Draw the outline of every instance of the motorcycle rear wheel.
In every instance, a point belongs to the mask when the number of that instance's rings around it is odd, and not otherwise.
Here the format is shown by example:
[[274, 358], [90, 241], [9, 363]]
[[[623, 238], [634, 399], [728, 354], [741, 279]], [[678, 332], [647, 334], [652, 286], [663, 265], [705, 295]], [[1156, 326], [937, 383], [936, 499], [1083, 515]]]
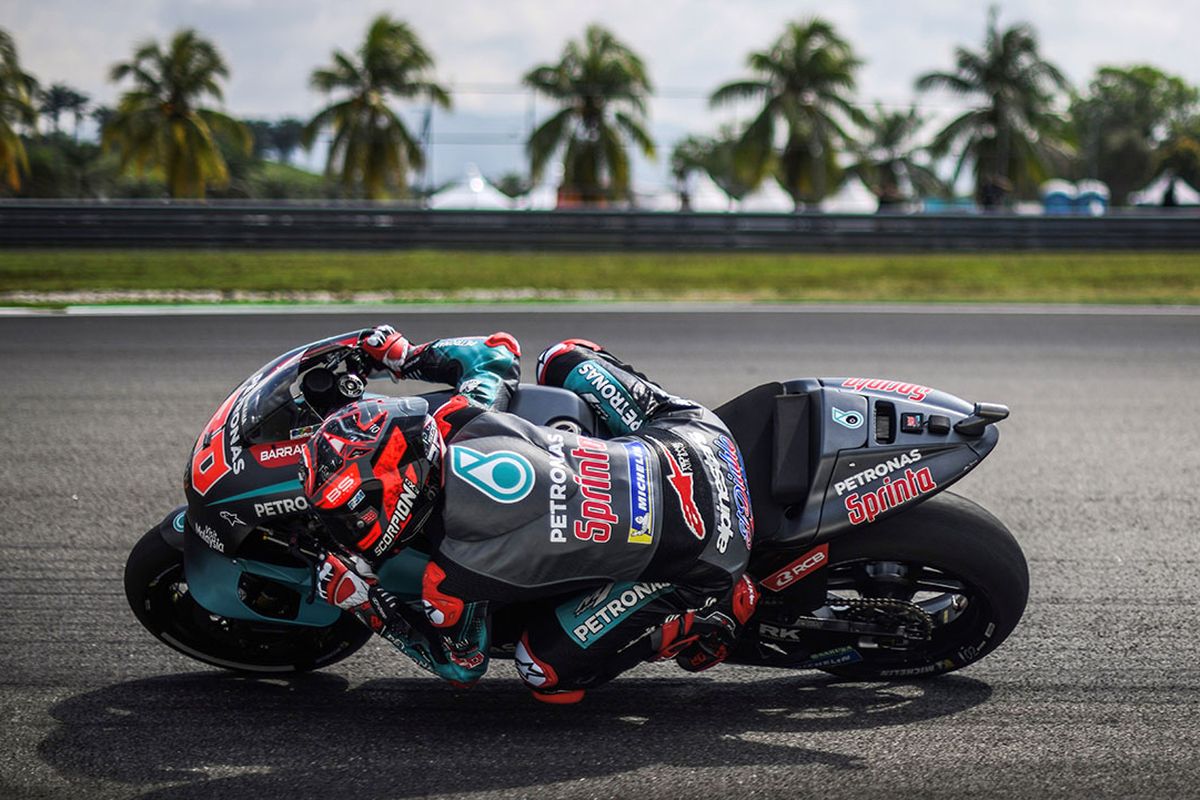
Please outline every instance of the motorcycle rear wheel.
[[908, 512], [844, 536], [831, 543], [826, 577], [831, 595], [849, 597], [882, 597], [942, 611], [934, 616], [930, 640], [901, 648], [857, 646], [861, 661], [820, 668], [839, 677], [861, 680], [928, 677], [958, 670], [994, 651], [1014, 630], [1025, 610], [1029, 587], [1028, 566], [1020, 547], [1006, 527], [982, 506], [949, 492], [934, 497]]
[[274, 674], [314, 670], [331, 665], [349, 656], [362, 647], [371, 636], [371, 631], [349, 614], [343, 614], [332, 626], [316, 627], [233, 619], [212, 614], [198, 604], [187, 589], [182, 552], [169, 545], [156, 527], [147, 532], [134, 547], [127, 560], [124, 576], [126, 597], [135, 616], [151, 634], [178, 652], [210, 665], [241, 672]]

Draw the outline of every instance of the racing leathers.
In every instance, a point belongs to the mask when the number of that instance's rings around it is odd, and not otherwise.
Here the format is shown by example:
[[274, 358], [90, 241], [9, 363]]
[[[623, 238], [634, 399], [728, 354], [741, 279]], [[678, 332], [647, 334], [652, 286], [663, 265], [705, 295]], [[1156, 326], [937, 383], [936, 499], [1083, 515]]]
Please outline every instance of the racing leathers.
[[496, 607], [520, 604], [526, 610], [514, 657], [519, 675], [539, 699], [565, 703], [643, 661], [672, 656], [687, 669], [701, 669], [722, 661], [757, 602], [757, 588], [744, 574], [755, 530], [743, 460], [727, 428], [710, 410], [668, 393], [591, 342], [572, 339], [552, 346], [538, 358], [537, 381], [576, 392], [596, 413], [608, 435], [593, 437], [534, 425], [504, 412], [519, 380], [519, 347], [510, 335], [442, 339], [412, 348], [390, 342], [395, 375], [455, 385], [457, 393], [433, 415], [444, 442], [441, 499], [425, 531], [432, 553], [423, 575], [420, 612], [376, 586], [371, 566], [358, 559], [330, 556], [322, 566], [321, 590], [329, 600], [351, 610], [425, 668], [456, 683], [471, 684], [487, 671], [491, 616]]

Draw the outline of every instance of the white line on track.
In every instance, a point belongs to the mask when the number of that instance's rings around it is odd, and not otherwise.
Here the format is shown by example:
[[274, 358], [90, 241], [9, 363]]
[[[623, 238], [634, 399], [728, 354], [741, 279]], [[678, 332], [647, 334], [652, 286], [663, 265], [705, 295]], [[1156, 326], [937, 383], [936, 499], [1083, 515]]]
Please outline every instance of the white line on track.
[[1022, 316], [1200, 316], [1200, 306], [1090, 305], [1016, 305], [994, 304], [966, 305], [916, 304], [790, 304], [609, 302], [605, 303], [577, 303], [530, 304], [514, 303], [447, 304], [329, 304], [307, 305], [262, 304], [112, 305], [78, 305], [59, 310], [0, 307], [0, 316], [40, 316], [51, 315], [96, 316], [247, 315], [314, 314], [444, 314], [467, 315], [486, 313], [541, 314], [618, 313], [622, 314], [725, 313], [865, 314], [958, 315], [980, 314]]
[[789, 304], [612, 302], [608, 303], [550, 304], [493, 303], [482, 304], [346, 304], [290, 305], [284, 304], [80, 305], [57, 309], [0, 307], [0, 317], [90, 316], [111, 317], [137, 316], [224, 315], [386, 314], [391, 315], [420, 314], [471, 315], [483, 313], [544, 314], [655, 314], [700, 313], [717, 314], [740, 313], [924, 315], [1095, 316], [1200, 316], [1200, 306], [1090, 305], [1014, 305], [992, 304], [970, 305], [908, 304]]

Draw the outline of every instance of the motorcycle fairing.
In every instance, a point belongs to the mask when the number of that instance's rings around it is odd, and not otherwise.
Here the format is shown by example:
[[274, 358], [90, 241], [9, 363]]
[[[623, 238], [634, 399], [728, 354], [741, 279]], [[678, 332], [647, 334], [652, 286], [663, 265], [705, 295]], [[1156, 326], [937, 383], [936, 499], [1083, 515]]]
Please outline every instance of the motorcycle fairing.
[[188, 521], [212, 548], [229, 555], [235, 553], [252, 530], [263, 521], [280, 522], [274, 518], [303, 515], [308, 505], [297, 479], [298, 450], [322, 417], [309, 407], [296, 386], [301, 376], [311, 368], [335, 363], [357, 342], [358, 333], [350, 332], [302, 346], [273, 359], [240, 384], [221, 405], [196, 441], [186, 472], [185, 490], [188, 500]]
[[[212, 613], [229, 618], [320, 627], [332, 624], [342, 612], [318, 598], [309, 603], [308, 598], [313, 585], [310, 566], [290, 566], [243, 558], [226, 558], [203, 542], [189, 529], [183, 539], [185, 571], [189, 590], [196, 602]], [[413, 549], [405, 549], [385, 563], [378, 572], [380, 585], [404, 599], [418, 599], [421, 594], [421, 578], [429, 557]], [[248, 605], [242, 581], [247, 574], [257, 576], [297, 594], [300, 600], [294, 604], [295, 616], [264, 615]]]
[[[953, 426], [972, 416], [976, 405], [929, 387], [879, 379], [827, 378], [796, 380], [759, 386], [716, 410], [737, 438], [747, 463], [757, 529], [766, 546], [756, 552], [753, 574], [783, 565], [773, 552], [810, 546], [906, 509], [948, 487], [976, 466], [998, 443], [998, 430], [988, 423], [977, 437], [957, 432]], [[903, 430], [899, 422], [908, 414], [920, 414], [921, 429]], [[944, 417], [947, 425], [930, 430], [929, 417]]]

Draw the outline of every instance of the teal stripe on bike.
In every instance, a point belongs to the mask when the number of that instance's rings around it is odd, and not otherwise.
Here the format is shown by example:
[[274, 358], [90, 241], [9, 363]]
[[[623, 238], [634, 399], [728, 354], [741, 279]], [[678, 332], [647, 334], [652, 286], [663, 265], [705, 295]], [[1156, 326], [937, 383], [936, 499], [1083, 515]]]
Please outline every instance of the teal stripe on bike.
[[226, 498], [223, 500], [211, 503], [208, 505], [218, 505], [268, 495], [287, 492], [287, 493], [294, 494], [300, 493], [302, 488], [299, 479], [296, 479], [271, 485], [237, 495]]

